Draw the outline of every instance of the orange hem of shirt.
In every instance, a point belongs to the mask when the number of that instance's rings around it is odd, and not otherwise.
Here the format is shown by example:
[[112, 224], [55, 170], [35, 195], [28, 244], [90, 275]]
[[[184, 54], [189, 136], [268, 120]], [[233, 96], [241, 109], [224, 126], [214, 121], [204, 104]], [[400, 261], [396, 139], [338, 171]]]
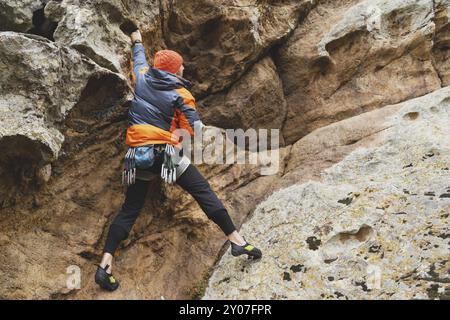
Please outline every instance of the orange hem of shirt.
[[138, 147], [150, 144], [165, 144], [178, 145], [180, 137], [175, 134], [152, 125], [148, 124], [139, 124], [131, 126], [127, 129], [126, 140], [126, 144], [131, 147]]

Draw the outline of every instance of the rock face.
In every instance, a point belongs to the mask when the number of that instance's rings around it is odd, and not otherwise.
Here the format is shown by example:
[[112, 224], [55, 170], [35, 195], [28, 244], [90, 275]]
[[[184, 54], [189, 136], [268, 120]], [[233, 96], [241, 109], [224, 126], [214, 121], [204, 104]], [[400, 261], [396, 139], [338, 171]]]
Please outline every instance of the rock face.
[[283, 179], [279, 182], [284, 186], [309, 180], [320, 180], [322, 171], [329, 167], [334, 163], [340, 162], [343, 158], [355, 149], [373, 146], [381, 143], [380, 137], [389, 126], [385, 119], [394, 114], [398, 109], [399, 105], [392, 105], [361, 114], [357, 116], [346, 119], [316, 130], [292, 145], [289, 151], [288, 160], [284, 172]]
[[0, 31], [9, 30], [23, 32], [30, 31], [33, 27], [33, 14], [38, 10], [43, 8], [41, 0], [22, 0], [16, 1], [2, 0], [0, 3]]
[[[283, 133], [288, 143], [292, 143], [313, 130], [336, 121], [389, 104], [392, 104], [425, 94], [440, 88], [441, 82], [434, 64], [434, 55], [447, 56], [446, 49], [438, 44], [433, 48], [436, 27], [435, 23], [436, 15], [432, 0], [376, 1], [325, 1], [314, 9], [303, 24], [297, 28], [287, 44], [279, 50], [276, 61], [284, 86], [288, 108], [288, 114]], [[448, 20], [448, 12], [441, 7], [439, 12]]]
[[[58, 46], [44, 38], [9, 32], [0, 32], [0, 65], [2, 72], [0, 76], [0, 112], [2, 116], [0, 120], [0, 147], [1, 197], [5, 206], [10, 193], [17, 191], [15, 184], [40, 177], [41, 169], [48, 170], [47, 164], [57, 159], [65, 137], [61, 132], [62, 124], [73, 108], [78, 105], [76, 112], [90, 114], [103, 108], [112, 108], [123, 103], [123, 99], [129, 90], [125, 78], [100, 67], [74, 50]], [[80, 105], [91, 90], [103, 90], [116, 92], [109, 98], [96, 100], [91, 96], [91, 105]], [[92, 108], [92, 103], [98, 103], [96, 110]]]
[[128, 66], [129, 50], [129, 32], [133, 31], [133, 26], [139, 26], [146, 40], [153, 53], [162, 45], [158, 1], [93, 1], [65, 0], [60, 3], [53, 1], [49, 2], [46, 7], [46, 15], [58, 23], [54, 36], [56, 41], [65, 45], [75, 48], [88, 56], [102, 66], [117, 72], [124, 70], [126, 72]]
[[[0, 1], [0, 298], [80, 299], [137, 298], [201, 298], [216, 261], [225, 252], [224, 237], [188, 194], [155, 178], [142, 213], [116, 258], [115, 273], [121, 281], [121, 289], [111, 294], [100, 291], [92, 281], [109, 225], [123, 202], [124, 191], [119, 182], [125, 148], [126, 111], [133, 92], [129, 80], [129, 33], [137, 27], [142, 31], [149, 64], [156, 50], [167, 48], [179, 51], [184, 56], [185, 77], [194, 83], [193, 91], [204, 123], [221, 128], [280, 129], [279, 170], [274, 175], [261, 175], [262, 164], [199, 165], [201, 170], [225, 204], [238, 228], [269, 195], [273, 196], [254, 213], [262, 222], [245, 224], [244, 235], [264, 247], [265, 260], [253, 265], [225, 257], [212, 278], [205, 297], [301, 297], [305, 298], [338, 297], [447, 297], [442, 285], [448, 263], [442, 254], [446, 237], [447, 181], [448, 146], [444, 138], [448, 133], [448, 90], [440, 88], [449, 85], [450, 0], [301, 0], [198, 0], [118, 0]], [[381, 271], [382, 289], [368, 291], [367, 268]], [[80, 267], [81, 289], [67, 288], [68, 267]], [[223, 291], [241, 278], [241, 268], [257, 273], [254, 284], [246, 278], [231, 291]], [[299, 250], [283, 251], [280, 247], [288, 233]], [[436, 91], [425, 98], [397, 104]]]
[[435, 33], [436, 35], [434, 40], [433, 53], [435, 64], [441, 79], [443, 85], [448, 86], [450, 83], [450, 73], [448, 64], [449, 52], [447, 48], [450, 40], [449, 36], [450, 24], [449, 15], [450, 5], [447, 0], [438, 0], [434, 1], [435, 7], [435, 21], [436, 29]]
[[251, 68], [248, 73], [235, 83], [231, 89], [225, 94], [212, 95], [205, 99], [200, 106], [200, 111], [203, 118], [207, 119], [212, 125], [229, 128], [241, 128], [246, 130], [250, 128], [257, 129], [281, 129], [284, 123], [287, 111], [282, 84], [276, 71], [276, 68], [271, 58], [266, 57]]
[[423, 299], [448, 297], [450, 293], [445, 285], [448, 278], [448, 242], [450, 202], [449, 184], [450, 142], [448, 138], [450, 118], [450, 89], [446, 88], [424, 97], [407, 102], [399, 106], [399, 110], [387, 120], [387, 127], [382, 136], [383, 143], [375, 148], [361, 148], [351, 153], [342, 161], [325, 171], [321, 182], [309, 182], [283, 189], [273, 194], [257, 208], [253, 216], [242, 228], [243, 232], [252, 236], [251, 241], [260, 244], [264, 254], [262, 261], [251, 263], [225, 254], [211, 278], [204, 298], [249, 299]]

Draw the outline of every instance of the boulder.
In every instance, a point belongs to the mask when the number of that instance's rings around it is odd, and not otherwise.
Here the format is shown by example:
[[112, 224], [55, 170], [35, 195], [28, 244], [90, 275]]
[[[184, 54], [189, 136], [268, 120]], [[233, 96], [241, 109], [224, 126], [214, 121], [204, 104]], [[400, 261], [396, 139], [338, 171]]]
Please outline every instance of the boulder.
[[449, 181], [450, 147], [448, 124], [450, 120], [450, 87], [401, 104], [393, 116], [387, 119], [388, 126], [380, 138], [382, 143], [375, 147], [359, 148], [323, 173], [321, 181], [309, 181], [276, 192], [258, 206], [250, 220], [243, 225], [242, 230], [254, 244], [263, 250], [263, 260], [254, 262], [232, 257], [230, 253], [225, 254], [210, 279], [204, 298], [211, 299], [448, 299], [449, 291], [445, 284], [448, 280], [448, 216], [450, 205]]
[[[42, 37], [9, 32], [0, 32], [0, 64], [2, 71], [0, 78], [0, 112], [2, 116], [0, 120], [0, 166], [2, 181], [1, 195], [3, 206], [7, 204], [9, 195], [34, 183], [40, 184], [47, 179], [39, 179], [42, 175], [41, 169], [58, 158], [64, 139], [63, 130], [66, 117], [75, 112], [93, 116], [94, 111], [104, 111], [118, 106], [113, 104], [122, 102], [128, 91], [125, 78], [100, 67], [74, 50], [59, 46]], [[83, 99], [90, 95], [90, 90], [101, 91], [101, 86], [107, 86], [107, 90], [116, 90], [112, 100], [92, 100], [90, 105], [83, 103]], [[122, 100], [116, 98], [122, 95]]]
[[266, 0], [262, 1], [248, 0], [203, 0], [192, 2], [179, 0], [175, 1], [163, 0], [163, 24], [166, 43], [169, 47], [177, 49], [185, 56], [186, 72], [196, 85], [195, 92], [199, 97], [203, 97], [207, 94], [216, 93], [228, 88], [233, 82], [244, 74], [262, 55], [275, 45], [283, 41], [296, 27], [299, 19], [307, 14], [316, 1], [305, 0], [299, 1], [286, 0], [280, 1]]
[[448, 49], [450, 45], [450, 17], [449, 13], [450, 7], [450, 1], [446, 0], [434, 0], [435, 20], [434, 18], [436, 27], [433, 50], [434, 59], [436, 68], [442, 81], [442, 85], [447, 86], [450, 84], [450, 69], [448, 65], [448, 59], [450, 58], [450, 54]]
[[129, 69], [130, 45], [129, 34], [138, 27], [140, 28], [150, 53], [154, 52], [163, 45], [158, 1], [154, 0], [150, 1], [97, 1], [63, 0], [62, 2], [50, 1], [45, 8], [46, 16], [58, 24], [53, 36], [57, 43], [74, 48], [86, 55], [100, 65], [115, 72], [127, 73]]
[[[440, 88], [441, 81], [434, 64], [433, 43], [436, 29], [435, 22], [436, 16], [432, 0], [358, 1], [342, 0], [324, 2], [313, 10], [305, 22], [297, 28], [286, 44], [281, 47], [276, 55], [275, 61], [284, 86], [288, 108], [288, 113], [284, 129], [284, 137], [289, 145], [310, 132], [331, 123], [389, 104], [393, 104], [426, 94]], [[447, 47], [441, 45], [439, 55], [446, 55]]]
[[[36, 19], [39, 14], [39, 10], [43, 10], [43, 0], [0, 0], [0, 31], [9, 31], [26, 32], [32, 29], [34, 25], [33, 20]], [[34, 19], [34, 14], [36, 16]]]
[[[0, 1], [0, 32], [0, 52], [0, 299], [185, 299], [202, 297], [217, 260], [226, 253], [213, 276], [205, 297], [332, 298], [378, 297], [374, 287], [380, 284], [380, 298], [446, 298], [444, 271], [449, 267], [443, 256], [446, 217], [448, 188], [442, 192], [443, 178], [448, 181], [445, 137], [448, 133], [448, 89], [407, 104], [388, 105], [422, 95], [448, 84], [448, 0], [424, 1], [291, 0], [103, 1], [92, 0]], [[156, 50], [167, 48], [179, 51], [185, 58], [185, 77], [195, 83], [194, 91], [204, 123], [222, 128], [282, 129], [286, 142], [277, 150], [279, 165], [273, 175], [263, 175], [266, 164], [203, 164], [198, 166], [229, 211], [238, 229], [246, 221], [241, 233], [264, 250], [263, 261], [253, 264], [230, 258], [223, 234], [205, 215], [192, 198], [178, 187], [162, 184], [157, 177], [151, 183], [147, 201], [131, 233], [121, 245], [113, 268], [122, 285], [115, 293], [102, 292], [92, 280], [110, 224], [123, 202], [126, 191], [120, 183], [125, 147], [126, 114], [132, 91], [128, 85], [130, 46], [128, 34], [137, 26], [141, 29], [150, 64]], [[81, 288], [67, 287], [67, 281], [78, 270], [81, 276]], [[257, 277], [243, 276], [247, 270]]]

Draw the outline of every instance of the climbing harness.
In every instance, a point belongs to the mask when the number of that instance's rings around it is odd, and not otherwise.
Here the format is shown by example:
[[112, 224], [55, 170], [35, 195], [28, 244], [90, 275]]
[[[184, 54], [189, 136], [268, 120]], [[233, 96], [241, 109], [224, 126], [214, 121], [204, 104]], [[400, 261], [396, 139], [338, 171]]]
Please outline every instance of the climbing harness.
[[135, 159], [136, 149], [138, 148], [129, 148], [125, 156], [124, 169], [122, 173], [122, 184], [125, 185], [129, 186], [135, 183], [136, 173], [136, 163]]
[[149, 181], [154, 174], [150, 169], [155, 162], [155, 159], [158, 158], [162, 160], [160, 175], [165, 182], [172, 184], [182, 175], [191, 163], [190, 159], [183, 154], [182, 150], [177, 150], [174, 146], [167, 144], [163, 145], [152, 145], [137, 147], [130, 147], [125, 156], [124, 168], [122, 174], [122, 184], [128, 186], [134, 184], [137, 179]]
[[161, 178], [166, 182], [170, 184], [174, 183], [175, 182], [177, 177], [176, 170], [176, 166], [174, 162], [174, 159], [176, 152], [175, 148], [171, 145], [166, 145], [165, 151], [164, 154], [164, 160], [161, 169]]

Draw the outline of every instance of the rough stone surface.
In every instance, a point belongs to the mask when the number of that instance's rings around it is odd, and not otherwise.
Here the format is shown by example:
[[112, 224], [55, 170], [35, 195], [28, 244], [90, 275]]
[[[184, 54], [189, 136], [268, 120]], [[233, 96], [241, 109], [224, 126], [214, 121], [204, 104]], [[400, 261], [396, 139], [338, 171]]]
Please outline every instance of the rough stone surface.
[[[432, 0], [365, 1], [349, 0], [325, 1], [316, 7], [288, 41], [277, 53], [276, 63], [282, 79], [288, 105], [288, 114], [284, 130], [284, 135], [288, 143], [292, 143], [313, 130], [333, 122], [389, 104], [393, 104], [434, 91], [441, 87], [441, 81], [434, 65], [433, 44], [436, 28], [435, 22], [436, 16]], [[441, 40], [435, 45], [434, 55], [446, 57], [448, 53], [444, 40], [448, 34], [447, 30], [442, 29], [442, 35], [437, 35]], [[448, 12], [439, 7], [442, 20], [448, 19]]]
[[354, 151], [343, 160], [325, 171], [321, 181], [309, 182], [284, 189], [273, 194], [257, 208], [251, 219], [241, 229], [254, 242], [259, 244], [265, 254], [260, 262], [248, 262], [243, 259], [235, 259], [228, 253], [223, 257], [211, 278], [205, 294], [206, 299], [223, 298], [232, 299], [420, 299], [449, 298], [448, 271], [450, 266], [448, 258], [448, 245], [450, 200], [447, 196], [449, 191], [450, 142], [448, 138], [450, 117], [450, 89], [446, 88], [431, 94], [402, 104], [394, 116], [388, 120], [389, 126], [382, 135], [383, 143], [376, 148], [361, 148]]
[[33, 14], [36, 10], [43, 9], [43, 0], [0, 0], [0, 31], [10, 30], [13, 31], [24, 32], [28, 31], [33, 28]]
[[[119, 97], [127, 92], [128, 88], [124, 77], [97, 66], [90, 60], [81, 55], [77, 51], [58, 46], [44, 38], [9, 32], [0, 32], [0, 67], [2, 71], [0, 77], [0, 89], [2, 93], [0, 97], [0, 145], [1, 153], [0, 157], [1, 187], [1, 194], [2, 202], [7, 202], [9, 194], [16, 191], [15, 184], [26, 184], [26, 180], [39, 176], [39, 170], [45, 165], [57, 159], [64, 140], [64, 136], [61, 131], [65, 119], [74, 107], [78, 105], [93, 87], [95, 82], [105, 82], [95, 89], [108, 85], [104, 90], [116, 90], [109, 101], [112, 105], [105, 106], [111, 108], [120, 101]], [[86, 104], [75, 109], [82, 110], [86, 110]], [[96, 110], [100, 110], [105, 105], [98, 105]]]
[[450, 21], [449, 17], [450, 3], [448, 0], [434, 0], [435, 8], [435, 15], [436, 35], [434, 41], [433, 51], [435, 66], [438, 71], [441, 81], [444, 86], [448, 86], [450, 83], [450, 70], [449, 66], [448, 61], [450, 54], [448, 49], [450, 45]]
[[212, 95], [200, 103], [200, 111], [203, 119], [208, 123], [225, 128], [241, 128], [245, 130], [250, 128], [257, 129], [281, 129], [284, 123], [286, 112], [286, 102], [284, 98], [283, 88], [275, 67], [271, 58], [267, 57], [254, 65], [249, 72], [236, 82], [230, 90], [225, 94]]
[[127, 70], [128, 66], [130, 41], [128, 35], [133, 26], [139, 26], [145, 39], [146, 43], [153, 53], [162, 46], [161, 32], [159, 16], [159, 1], [154, 0], [150, 1], [117, 1], [103, 1], [99, 0], [93, 1], [65, 0], [60, 3], [52, 0], [46, 7], [46, 13], [49, 18], [57, 20], [58, 25], [54, 34], [55, 40], [59, 43], [75, 48], [88, 56], [100, 65], [117, 72]]
[[374, 146], [380, 143], [379, 137], [390, 125], [385, 120], [399, 109], [399, 105], [392, 105], [361, 114], [332, 124], [314, 131], [298, 141], [290, 148], [286, 163], [283, 179], [279, 182], [285, 185], [310, 180], [319, 180], [323, 170], [340, 161], [348, 154], [356, 149], [370, 146]]
[[289, 0], [278, 1], [266, 0], [261, 1], [251, 0], [201, 0], [193, 2], [180, 0], [172, 1], [164, 0], [164, 33], [167, 45], [179, 49], [186, 57], [186, 72], [193, 80], [196, 85], [195, 92], [201, 96], [221, 91], [227, 88], [238, 78], [266, 51], [284, 39], [294, 30], [300, 17], [306, 14], [316, 1], [306, 0], [297, 1]]

